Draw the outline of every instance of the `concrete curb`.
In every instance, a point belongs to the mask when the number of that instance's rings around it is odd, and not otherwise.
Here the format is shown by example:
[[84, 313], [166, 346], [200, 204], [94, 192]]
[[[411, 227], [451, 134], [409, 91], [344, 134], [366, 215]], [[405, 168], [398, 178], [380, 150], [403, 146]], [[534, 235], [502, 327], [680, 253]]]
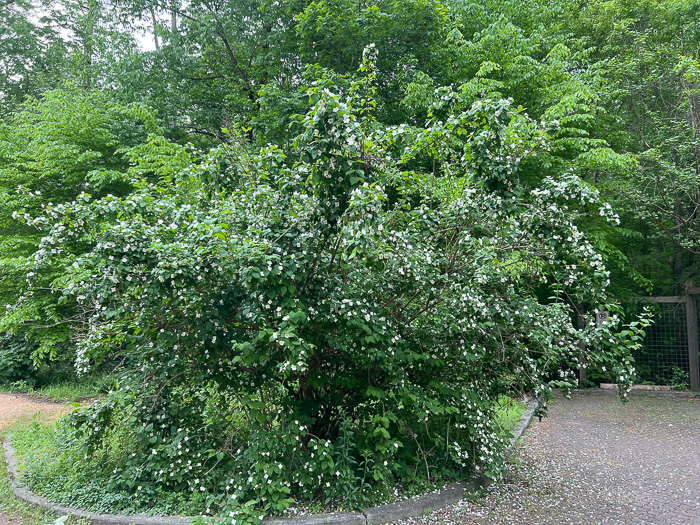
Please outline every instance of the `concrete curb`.
[[529, 426], [531, 422], [535, 412], [539, 406], [539, 401], [535, 399], [529, 402], [517, 425], [512, 429], [513, 436], [510, 441], [510, 443], [506, 450], [506, 455], [510, 455], [512, 453], [515, 446], [526, 430]]
[[[382, 525], [409, 518], [422, 516], [427, 512], [440, 509], [460, 501], [466, 492], [472, 492], [485, 488], [491, 480], [480, 474], [476, 479], [465, 482], [456, 482], [442, 489], [405, 500], [370, 508], [357, 512], [345, 512], [303, 516], [268, 517], [262, 522], [268, 525]], [[33, 506], [40, 507], [60, 515], [68, 515], [89, 520], [94, 525], [190, 525], [192, 518], [177, 516], [157, 516], [100, 514], [55, 504], [23, 487], [18, 486], [18, 468], [14, 448], [11, 442], [11, 435], [7, 435], [3, 441], [5, 457], [10, 475], [10, 482], [14, 495], [19, 499]], [[529, 403], [519, 422], [513, 430], [513, 435], [505, 453], [510, 455], [515, 445], [529, 425], [539, 404], [535, 399]]]
[[[652, 385], [636, 384], [632, 386], [632, 391], [671, 391], [673, 390], [672, 386], [668, 385]], [[619, 391], [619, 385], [612, 383], [600, 383], [599, 388], [602, 390], [610, 390]]]

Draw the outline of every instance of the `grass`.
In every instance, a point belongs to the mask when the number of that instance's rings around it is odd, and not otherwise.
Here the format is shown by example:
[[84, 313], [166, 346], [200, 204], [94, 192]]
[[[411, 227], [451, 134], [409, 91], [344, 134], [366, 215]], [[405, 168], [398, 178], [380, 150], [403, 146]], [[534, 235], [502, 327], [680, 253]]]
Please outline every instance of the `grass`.
[[[46, 400], [76, 402], [89, 398], [98, 397], [105, 394], [112, 386], [112, 382], [108, 376], [99, 376], [78, 380], [69, 380], [43, 386], [35, 387], [23, 381], [12, 383], [8, 385], [0, 385], [0, 392], [21, 393]], [[30, 505], [18, 499], [14, 496], [10, 482], [10, 476], [3, 456], [0, 460], [0, 522], [4, 517], [11, 523], [22, 523], [22, 525], [88, 525], [89, 521], [70, 517], [61, 517], [53, 513]], [[26, 424], [17, 423], [9, 429], [0, 433], [0, 440], [4, 439], [6, 433], [26, 428]]]
[[102, 396], [116, 386], [114, 381], [109, 375], [102, 375], [81, 379], [66, 380], [42, 386], [34, 386], [24, 381], [18, 381], [10, 384], [0, 385], [0, 392], [17, 393], [22, 393], [42, 399], [58, 402], [77, 402]]
[[499, 435], [502, 439], [510, 439], [512, 436], [512, 430], [517, 424], [528, 406], [525, 403], [503, 395], [499, 400], [495, 417]]
[[99, 461], [83, 462], [83, 453], [67, 446], [67, 437], [62, 428], [52, 424], [46, 425], [35, 419], [30, 425], [16, 425], [12, 438], [23, 485], [32, 491], [48, 498], [51, 502], [98, 513], [165, 515], [197, 515], [205, 513], [206, 502], [198, 493], [162, 491], [151, 500], [145, 501], [141, 498], [135, 498], [136, 493], [133, 489], [113, 490], [109, 488], [107, 481], [111, 473], [110, 459], [104, 456]]
[[[84, 519], [66, 518], [59, 517], [55, 513], [46, 511], [42, 509], [28, 505], [14, 496], [10, 482], [10, 477], [3, 454], [3, 458], [0, 461], [0, 516], [5, 515], [9, 523], [20, 523], [23, 525], [52, 525], [56, 524], [75, 525], [88, 525], [88, 521]], [[0, 432], [0, 440], [4, 439], [6, 432]]]

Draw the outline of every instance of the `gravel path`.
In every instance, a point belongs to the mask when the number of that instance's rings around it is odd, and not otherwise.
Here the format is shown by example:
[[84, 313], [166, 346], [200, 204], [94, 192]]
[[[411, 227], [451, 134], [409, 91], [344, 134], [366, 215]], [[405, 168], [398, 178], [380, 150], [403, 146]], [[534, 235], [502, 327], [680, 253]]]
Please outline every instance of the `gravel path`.
[[628, 405], [622, 407], [616, 395], [575, 394], [570, 401], [559, 396], [550, 406], [549, 417], [540, 422], [534, 421], [517, 450], [509, 479], [501, 486], [491, 489], [486, 499], [477, 504], [466, 501], [420, 519], [401, 522], [413, 525], [465, 524], [494, 525], [512, 524], [523, 525], [555, 524], [562, 525], [700, 525], [700, 399], [634, 393]]

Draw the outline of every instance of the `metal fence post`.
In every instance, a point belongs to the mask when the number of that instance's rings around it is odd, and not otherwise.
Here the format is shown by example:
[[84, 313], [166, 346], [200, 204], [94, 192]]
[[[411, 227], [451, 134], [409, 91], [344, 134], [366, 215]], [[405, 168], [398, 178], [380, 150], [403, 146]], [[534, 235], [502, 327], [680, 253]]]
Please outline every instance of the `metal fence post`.
[[[586, 378], [586, 362], [581, 363], [578, 371], [579, 373], [579, 388], [585, 388]], [[582, 314], [578, 312], [577, 317], [577, 323], [579, 328], [581, 329], [585, 328], [585, 320]], [[586, 348], [585, 344], [582, 340], [579, 344], [579, 347], [581, 351], [581, 354], [584, 354]]]
[[696, 306], [697, 295], [691, 292], [697, 291], [691, 285], [686, 288], [686, 314], [689, 363], [690, 387], [692, 391], [700, 391], [700, 366], [699, 359], [697, 305]]

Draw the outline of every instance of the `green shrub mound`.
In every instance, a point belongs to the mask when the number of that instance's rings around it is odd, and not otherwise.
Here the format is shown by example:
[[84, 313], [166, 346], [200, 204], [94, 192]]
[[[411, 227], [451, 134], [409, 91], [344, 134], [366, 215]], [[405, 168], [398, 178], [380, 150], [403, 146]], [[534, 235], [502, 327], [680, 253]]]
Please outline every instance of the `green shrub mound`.
[[[258, 523], [261, 518], [302, 504], [356, 509], [386, 499], [397, 487], [466, 477], [477, 468], [497, 476], [504, 440], [498, 435], [493, 413], [502, 395], [526, 389], [546, 398], [553, 387], [571, 387], [580, 360], [615, 370], [624, 388], [634, 374], [629, 355], [637, 336], [634, 326], [616, 334], [614, 322], [574, 329], [570, 303], [604, 304], [608, 275], [598, 255], [576, 224], [580, 209], [599, 209], [601, 220], [616, 220], [594, 191], [564, 167], [557, 178], [538, 176], [559, 123], [534, 122], [507, 100], [464, 101], [459, 94], [442, 87], [425, 126], [383, 126], [374, 120], [374, 48], [368, 47], [359, 79], [340, 89], [325, 75], [307, 91], [311, 106], [292, 148], [254, 147], [231, 131], [231, 143], [203, 156], [188, 150], [189, 165], [154, 181], [143, 178], [128, 197], [82, 195], [73, 203], [51, 207], [44, 216], [23, 219], [46, 230], [36, 257], [36, 273], [68, 259], [70, 274], [59, 283], [66, 302], [74, 301], [85, 322], [77, 352], [80, 369], [117, 350], [132, 369], [107, 399], [72, 415], [62, 424], [66, 445], [61, 454], [80, 475], [113, 494], [130, 494], [130, 500], [112, 499], [117, 510], [162, 508], [224, 516], [236, 523]], [[154, 139], [135, 163], [146, 174], [151, 158], [163, 163], [162, 143]], [[88, 489], [72, 500], [91, 506], [102, 489]], [[30, 486], [42, 476], [35, 468], [27, 477]]]
[[[13, 444], [24, 467], [22, 481], [33, 490], [47, 496], [56, 503], [102, 513], [110, 513], [162, 515], [200, 515], [211, 513], [211, 499], [207, 491], [188, 491], [174, 492], [160, 487], [136, 488], [136, 497], [133, 491], [115, 487], [108, 481], [113, 475], [123, 456], [131, 454], [137, 444], [128, 430], [121, 432], [113, 430], [109, 442], [105, 441], [97, 454], [88, 461], [82, 453], [82, 441], [70, 425], [62, 424], [46, 426], [35, 421], [29, 428], [13, 432]], [[411, 482], [400, 486], [380, 486], [365, 495], [366, 505], [377, 504], [428, 491], [438, 485], [427, 483], [423, 477], [418, 477]], [[493, 421], [497, 434], [504, 439], [510, 439], [512, 429], [519, 421], [526, 407], [525, 403], [503, 396], [498, 400]], [[305, 510], [320, 512], [332, 508], [334, 503], [342, 501], [347, 505], [348, 499], [342, 496], [333, 502], [329, 499], [306, 504]], [[241, 432], [245, 424], [240, 420], [224, 429], [230, 433]], [[195, 401], [211, 404], [212, 392], [202, 392], [202, 396], [195, 396]], [[184, 450], [189, 454], [191, 450], [189, 444]]]

